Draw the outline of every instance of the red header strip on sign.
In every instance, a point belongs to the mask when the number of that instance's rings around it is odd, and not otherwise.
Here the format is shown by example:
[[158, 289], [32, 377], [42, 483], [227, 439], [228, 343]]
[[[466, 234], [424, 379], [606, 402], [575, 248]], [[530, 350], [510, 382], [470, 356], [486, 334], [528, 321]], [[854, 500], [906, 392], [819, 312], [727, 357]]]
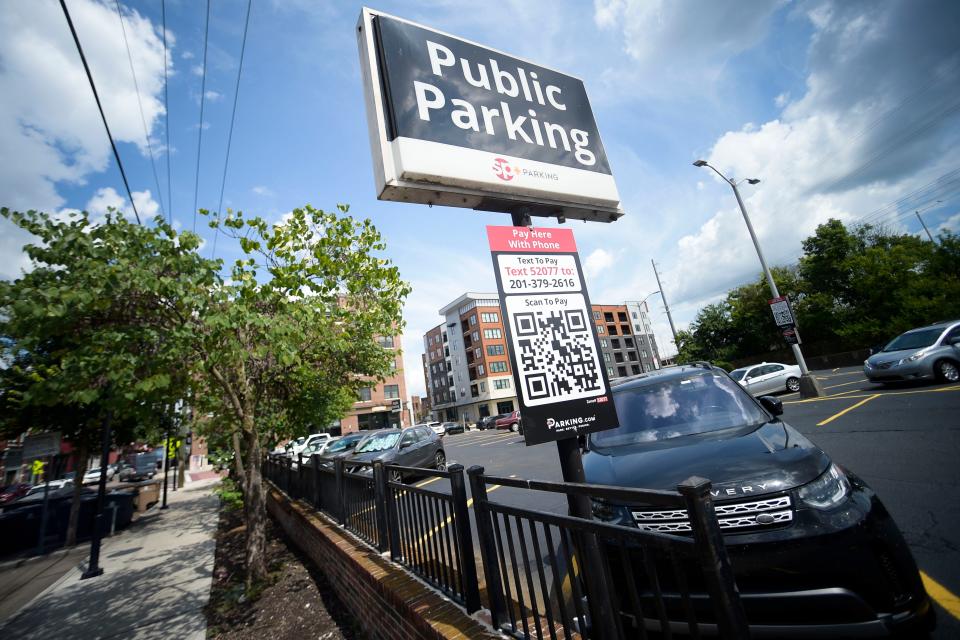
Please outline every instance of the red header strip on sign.
[[577, 251], [572, 230], [568, 229], [539, 227], [487, 226], [487, 231], [490, 250], [494, 252], [573, 253]]

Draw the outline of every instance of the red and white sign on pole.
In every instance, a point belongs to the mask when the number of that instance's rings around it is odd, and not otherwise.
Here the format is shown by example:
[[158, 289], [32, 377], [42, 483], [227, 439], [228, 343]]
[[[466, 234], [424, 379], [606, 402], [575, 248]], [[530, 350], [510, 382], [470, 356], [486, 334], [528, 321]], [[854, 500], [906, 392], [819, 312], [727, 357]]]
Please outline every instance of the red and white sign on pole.
[[487, 230], [504, 317], [504, 322], [527, 446], [617, 427], [618, 422], [592, 319], [592, 314], [572, 231], [568, 229], [488, 226]]

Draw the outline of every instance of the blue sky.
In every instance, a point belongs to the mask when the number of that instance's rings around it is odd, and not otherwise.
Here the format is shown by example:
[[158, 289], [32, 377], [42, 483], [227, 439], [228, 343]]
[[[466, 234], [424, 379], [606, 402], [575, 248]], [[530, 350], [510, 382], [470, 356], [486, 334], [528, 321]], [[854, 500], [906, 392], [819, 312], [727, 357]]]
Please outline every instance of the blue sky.
[[[875, 220], [914, 234], [920, 226], [910, 211], [921, 209], [931, 229], [960, 228], [960, 146], [960, 47], [960, 5], [950, 0], [870, 2], [674, 2], [613, 0], [549, 2], [501, 0], [486, 7], [449, 0], [437, 2], [381, 2], [372, 6], [581, 77], [585, 82], [627, 215], [615, 224], [567, 223], [575, 230], [593, 301], [611, 304], [643, 297], [657, 288], [649, 261], [656, 259], [679, 327], [688, 324], [698, 308], [758, 273], [757, 259], [729, 188], [690, 162], [702, 156], [729, 175], [763, 179], [743, 192], [771, 264], [791, 263], [801, 254], [800, 240], [829, 217]], [[354, 214], [371, 217], [387, 239], [388, 253], [414, 288], [405, 311], [407, 379], [412, 392], [423, 392], [420, 335], [439, 321], [436, 310], [463, 292], [495, 288], [483, 226], [510, 223], [506, 215], [380, 202], [375, 197], [354, 29], [361, 3], [296, 0], [253, 0], [224, 205], [273, 220], [305, 202], [324, 209], [348, 202]], [[0, 206], [53, 210], [124, 207], [123, 188], [58, 3], [49, 0], [8, 4], [0, 18], [0, 174]], [[158, 196], [115, 5], [91, 0], [68, 0], [142, 214], [158, 213]], [[192, 229], [205, 8], [201, 0], [167, 0], [170, 162], [174, 221]], [[215, 210], [220, 190], [246, 0], [212, 0], [198, 206]], [[167, 194], [160, 0], [121, 2], [165, 207]], [[30, 266], [20, 251], [24, 237], [5, 224], [0, 230], [0, 277], [13, 277]], [[659, 297], [653, 296], [653, 315], [662, 351], [674, 351]], [[230, 261], [238, 249], [220, 240], [216, 255]]]

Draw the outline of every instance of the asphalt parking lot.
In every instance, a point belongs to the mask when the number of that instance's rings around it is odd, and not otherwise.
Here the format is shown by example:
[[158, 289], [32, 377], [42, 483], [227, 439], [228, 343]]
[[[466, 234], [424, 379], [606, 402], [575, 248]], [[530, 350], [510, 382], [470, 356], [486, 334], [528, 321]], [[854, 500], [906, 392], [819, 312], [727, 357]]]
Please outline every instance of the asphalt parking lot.
[[[860, 367], [816, 372], [827, 396], [803, 401], [797, 393], [780, 395], [784, 405], [783, 419], [824, 449], [838, 463], [861, 477], [876, 491], [897, 522], [913, 552], [930, 595], [938, 604], [938, 627], [934, 638], [960, 638], [960, 537], [960, 501], [956, 496], [960, 480], [960, 384], [914, 383], [885, 387], [867, 382]], [[524, 446], [522, 437], [507, 431], [470, 431], [444, 438], [448, 461], [483, 466], [487, 474], [546, 480], [561, 480], [555, 445]], [[565, 511], [566, 500], [562, 496], [495, 487], [490, 499], [525, 507], [553, 511]], [[433, 484], [432, 489], [442, 490], [443, 482], [426, 480], [416, 484]]]

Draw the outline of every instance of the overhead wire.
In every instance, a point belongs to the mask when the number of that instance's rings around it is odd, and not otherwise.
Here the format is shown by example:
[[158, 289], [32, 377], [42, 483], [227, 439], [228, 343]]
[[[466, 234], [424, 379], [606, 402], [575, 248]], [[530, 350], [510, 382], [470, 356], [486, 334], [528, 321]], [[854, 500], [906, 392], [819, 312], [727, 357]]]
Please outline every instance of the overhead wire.
[[[217, 210], [218, 222], [221, 213], [231, 148], [240, 87], [241, 78], [251, 10], [252, 4], [252, 0], [248, 0], [237, 75], [231, 118], [228, 136], [221, 187]], [[215, 260], [217, 247], [217, 241], [219, 233], [219, 224], [215, 230], [211, 258]]]
[[161, 0], [163, 50], [164, 58], [164, 93], [166, 152], [167, 188], [168, 195], [167, 200], [168, 209], [167, 212], [167, 220], [168, 224], [172, 225], [172, 210], [173, 212], [171, 177], [170, 158], [171, 150], [170, 146], [169, 125], [168, 73], [167, 31], [166, 26], [165, 4], [167, 0]]
[[93, 78], [77, 33], [68, 9], [65, 0], [60, 0], [60, 4], [71, 32], [74, 41], [83, 65], [103, 123], [129, 199], [137, 222], [141, 222], [123, 165], [105, 115]]
[[205, 87], [207, 64], [207, 59], [209, 28], [210, 6], [210, 0], [206, 1], [206, 18], [204, 36], [204, 46], [201, 89], [200, 96], [200, 115], [198, 137], [197, 155], [195, 177], [195, 190], [193, 206], [193, 232], [196, 233], [197, 212], [200, 164], [201, 160], [202, 136], [204, 124], [203, 118], [205, 99]]
[[165, 217], [165, 212], [163, 200], [152, 147], [144, 113], [139, 86], [126, 33], [124, 22], [119, 0], [115, 0], [115, 5], [120, 25], [135, 89], [139, 111], [151, 164], [154, 179], [157, 190], [157, 199], [162, 213]]

